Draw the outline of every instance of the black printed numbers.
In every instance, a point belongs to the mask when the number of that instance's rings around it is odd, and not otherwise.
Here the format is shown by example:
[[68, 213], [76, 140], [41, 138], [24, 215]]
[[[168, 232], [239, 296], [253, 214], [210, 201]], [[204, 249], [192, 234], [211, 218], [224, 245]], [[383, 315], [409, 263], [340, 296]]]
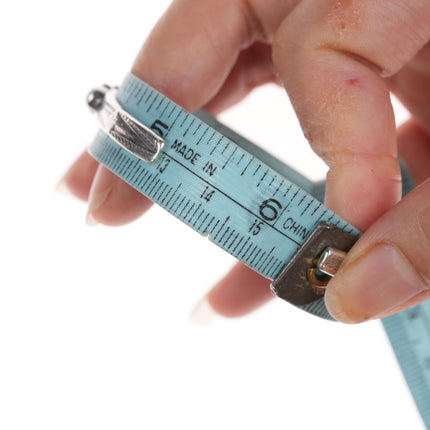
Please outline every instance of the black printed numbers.
[[165, 136], [165, 134], [168, 130], [168, 125], [159, 120], [157, 120], [151, 125], [151, 129], [156, 133], [162, 138], [166, 137]]
[[267, 221], [273, 221], [277, 218], [278, 218], [280, 210], [282, 209], [282, 206], [280, 202], [274, 199], [267, 199], [260, 205], [259, 209], [259, 213], [262, 218]]
[[259, 234], [263, 225], [263, 222], [259, 221], [261, 220], [256, 219], [249, 229], [248, 232], [255, 236]]
[[165, 156], [163, 156], [159, 161], [157, 166], [157, 170], [161, 173], [163, 173], [167, 168], [170, 163], [170, 159]]
[[200, 198], [206, 201], [206, 202], [210, 202], [215, 193], [215, 190], [214, 190], [208, 186], [206, 186], [203, 192], [200, 196]]

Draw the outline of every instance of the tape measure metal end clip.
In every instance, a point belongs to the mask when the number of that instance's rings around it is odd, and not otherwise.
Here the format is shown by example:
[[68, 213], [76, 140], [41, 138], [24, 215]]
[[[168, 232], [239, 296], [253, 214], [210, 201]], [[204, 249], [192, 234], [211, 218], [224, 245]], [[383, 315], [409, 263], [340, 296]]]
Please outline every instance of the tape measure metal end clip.
[[164, 140], [149, 128], [138, 121], [121, 108], [116, 99], [117, 88], [104, 85], [91, 90], [87, 97], [87, 103], [90, 108], [97, 113], [101, 128], [116, 142], [122, 147], [140, 159], [148, 163], [154, 162], [164, 147]]
[[322, 298], [329, 280], [336, 272], [343, 260], [346, 254], [357, 240], [357, 238], [344, 230], [332, 224], [321, 221], [286, 266], [282, 270], [272, 283], [271, 288], [274, 293], [279, 297], [297, 306], [304, 306], [314, 302]]

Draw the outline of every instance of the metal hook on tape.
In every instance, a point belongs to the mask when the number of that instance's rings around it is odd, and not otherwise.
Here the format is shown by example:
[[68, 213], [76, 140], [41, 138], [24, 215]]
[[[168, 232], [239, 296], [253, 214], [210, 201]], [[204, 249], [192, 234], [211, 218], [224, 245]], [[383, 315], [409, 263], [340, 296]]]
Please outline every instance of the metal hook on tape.
[[[338, 270], [346, 254], [360, 236], [360, 232], [321, 203], [324, 199], [324, 184], [312, 182], [202, 111], [193, 116], [130, 73], [119, 89], [103, 86], [95, 89], [88, 96], [87, 103], [97, 114], [102, 128], [88, 150], [96, 159], [131, 185], [191, 227], [268, 279], [273, 279], [272, 290], [280, 297], [308, 312], [326, 319], [332, 319], [325, 306], [323, 298], [328, 281]], [[430, 300], [402, 313], [385, 318], [383, 322], [425, 423], [430, 430], [430, 409], [429, 404], [430, 382], [429, 360], [430, 342], [429, 330]], [[403, 165], [402, 172], [404, 192], [410, 191], [415, 186], [407, 170]]]
[[138, 121], [122, 109], [116, 99], [117, 87], [112, 88], [106, 84], [93, 90], [88, 94], [87, 101], [88, 106], [98, 114], [98, 118], [102, 129], [116, 142], [122, 147], [140, 159], [146, 162], [151, 163], [155, 161], [159, 155], [164, 145], [164, 140], [150, 129]]
[[273, 282], [271, 287], [273, 292], [278, 296], [298, 306], [303, 306], [318, 300], [323, 296], [329, 280], [335, 274], [348, 250], [349, 251], [358, 238], [333, 225], [326, 222], [321, 222], [315, 229], [303, 244], [299, 250], [281, 272]]

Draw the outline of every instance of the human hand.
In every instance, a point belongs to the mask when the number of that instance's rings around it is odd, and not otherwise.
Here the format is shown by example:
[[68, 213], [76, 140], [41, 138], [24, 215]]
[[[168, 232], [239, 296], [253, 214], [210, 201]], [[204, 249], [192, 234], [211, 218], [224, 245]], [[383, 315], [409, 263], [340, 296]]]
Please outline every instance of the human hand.
[[[341, 269], [326, 290], [326, 303], [333, 315], [342, 321], [355, 322], [378, 317], [430, 298], [428, 261], [430, 254], [429, 204], [425, 198], [430, 184], [425, 181], [430, 174], [426, 161], [430, 157], [428, 109], [425, 104], [426, 89], [430, 87], [430, 49], [427, 45], [430, 38], [430, 10], [425, 0], [383, 2], [379, 0], [344, 1], [322, 0], [250, 0], [246, 1], [210, 0], [176, 0], [171, 6], [151, 34], [138, 56], [132, 70], [139, 77], [189, 111], [204, 107], [212, 113], [217, 113], [243, 98], [255, 87], [267, 82], [283, 82], [295, 108], [306, 136], [314, 149], [329, 165], [326, 199], [327, 206], [364, 231], [376, 220], [351, 251]], [[151, 206], [151, 202], [84, 153], [74, 164], [64, 178], [64, 183], [73, 194], [89, 201], [88, 221], [114, 225], [128, 223], [141, 215]], [[248, 312], [271, 298], [268, 281], [242, 264], [238, 264], [207, 296], [207, 302], [216, 312], [234, 317]], [[417, 182], [422, 184], [400, 203], [400, 172], [397, 159], [398, 150], [407, 162]], [[388, 89], [396, 93], [414, 117], [400, 129], [397, 135]]]

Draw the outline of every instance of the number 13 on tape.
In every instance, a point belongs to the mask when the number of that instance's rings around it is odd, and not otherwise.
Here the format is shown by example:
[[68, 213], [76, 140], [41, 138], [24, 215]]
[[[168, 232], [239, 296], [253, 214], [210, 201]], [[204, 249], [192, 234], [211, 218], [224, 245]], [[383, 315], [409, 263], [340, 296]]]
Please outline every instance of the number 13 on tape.
[[[90, 91], [87, 104], [97, 113], [101, 128], [89, 150], [96, 159], [136, 189], [195, 230], [265, 277], [272, 280], [272, 290], [278, 296], [308, 312], [326, 319], [332, 319], [324, 304], [324, 291], [330, 277], [335, 274], [344, 257], [360, 235], [359, 231], [323, 205], [324, 184], [312, 182], [202, 111], [192, 115], [130, 73], [119, 89], [103, 86]], [[430, 304], [426, 303], [416, 308], [418, 313], [414, 318], [404, 313], [387, 318], [384, 324], [426, 425], [430, 427]], [[404, 169], [404, 190], [410, 190], [413, 183]], [[417, 332], [421, 342], [417, 348]]]

